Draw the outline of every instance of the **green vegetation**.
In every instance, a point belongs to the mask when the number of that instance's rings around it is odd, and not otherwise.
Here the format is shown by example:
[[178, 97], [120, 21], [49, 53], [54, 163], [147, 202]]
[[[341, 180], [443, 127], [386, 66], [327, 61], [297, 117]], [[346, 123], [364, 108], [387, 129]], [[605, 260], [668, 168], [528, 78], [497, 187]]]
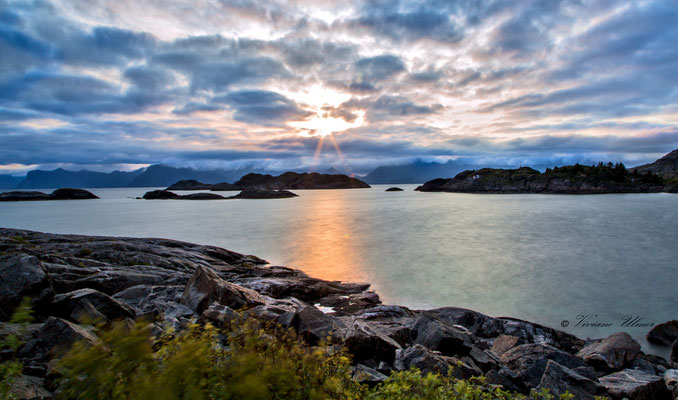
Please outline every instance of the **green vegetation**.
[[92, 254], [93, 250], [87, 247], [83, 247], [79, 252], [77, 255], [79, 257], [88, 257]]
[[634, 181], [649, 184], [654, 184], [661, 185], [664, 183], [661, 177], [648, 171], [646, 174], [640, 174], [636, 169], [632, 172], [626, 169], [623, 163], [618, 163], [614, 164], [610, 162], [606, 164], [600, 161], [597, 165], [587, 166], [577, 164], [568, 166], [549, 168], [545, 170], [544, 174], [570, 178], [570, 179], [581, 178], [588, 178], [600, 181], [612, 181], [621, 183]]
[[21, 236], [15, 236], [10, 239], [12, 239], [16, 242], [20, 244], [26, 245], [30, 245], [30, 243], [28, 240]]
[[[352, 380], [349, 357], [340, 346], [325, 344], [315, 347], [307, 347], [290, 332], [279, 327], [265, 326], [254, 320], [239, 320], [221, 333], [211, 326], [194, 325], [178, 334], [171, 332], [158, 338], [152, 338], [149, 325], [138, 324], [134, 326], [119, 324], [110, 330], [100, 333], [101, 343], [93, 346], [78, 344], [59, 362], [62, 374], [57, 398], [72, 399], [242, 399], [415, 399], [521, 399], [526, 397], [519, 394], [511, 393], [486, 385], [483, 377], [464, 380], [432, 374], [424, 375], [417, 370], [394, 373], [383, 383], [371, 389]], [[549, 400], [554, 398], [546, 392], [531, 394], [529, 398]], [[561, 399], [570, 399], [569, 394]]]
[[[23, 367], [22, 363], [13, 358], [0, 364], [0, 399], [12, 399], [13, 397], [10, 392], [11, 385], [16, 377], [20, 375]], [[26, 325], [33, 321], [31, 301], [29, 297], [25, 297], [12, 315], [9, 322], [13, 324], [19, 324], [23, 326], [19, 329], [24, 329]], [[0, 349], [4, 350], [8, 349], [16, 352], [22, 344], [21, 340], [14, 334], [9, 334], [0, 344]]]

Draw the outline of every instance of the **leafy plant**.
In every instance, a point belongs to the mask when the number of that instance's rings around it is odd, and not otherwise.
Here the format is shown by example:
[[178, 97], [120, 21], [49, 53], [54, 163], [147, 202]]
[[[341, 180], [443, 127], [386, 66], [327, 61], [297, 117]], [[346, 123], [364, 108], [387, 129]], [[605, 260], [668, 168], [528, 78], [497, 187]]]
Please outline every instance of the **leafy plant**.
[[[15, 378], [20, 375], [23, 368], [22, 363], [13, 359], [0, 363], [0, 399], [12, 399], [13, 397], [10, 392], [11, 386]], [[25, 329], [25, 325], [33, 321], [32, 308], [32, 303], [30, 297], [24, 297], [10, 318], [10, 323], [23, 325], [19, 330]], [[16, 334], [9, 334], [0, 344], [0, 349], [9, 349], [15, 352], [23, 344]]]

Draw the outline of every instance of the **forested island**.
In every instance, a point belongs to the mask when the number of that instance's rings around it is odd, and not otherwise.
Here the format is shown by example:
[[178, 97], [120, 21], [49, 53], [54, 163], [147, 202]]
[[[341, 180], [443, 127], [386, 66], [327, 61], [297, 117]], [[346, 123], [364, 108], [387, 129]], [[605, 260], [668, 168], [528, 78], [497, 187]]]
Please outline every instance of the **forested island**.
[[232, 184], [225, 182], [214, 184], [207, 184], [199, 182], [195, 180], [182, 180], [168, 187], [167, 190], [196, 190], [229, 191], [249, 189], [266, 190], [301, 189], [341, 189], [368, 188], [371, 186], [356, 178], [341, 174], [300, 173], [292, 172], [286, 172], [278, 176], [267, 174], [251, 173], [244, 176]]

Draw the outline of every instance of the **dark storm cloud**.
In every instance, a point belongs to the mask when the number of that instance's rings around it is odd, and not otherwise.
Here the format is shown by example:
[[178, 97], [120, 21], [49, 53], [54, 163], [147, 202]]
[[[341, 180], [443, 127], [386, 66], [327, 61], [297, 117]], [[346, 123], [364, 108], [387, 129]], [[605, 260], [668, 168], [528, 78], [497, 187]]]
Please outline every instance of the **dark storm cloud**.
[[234, 119], [240, 121], [254, 124], [267, 125], [276, 125], [281, 123], [286, 120], [296, 120], [304, 118], [310, 115], [310, 113], [302, 109], [293, 101], [275, 92], [260, 90], [243, 90], [230, 93], [224, 96], [213, 98], [214, 102], [228, 104], [234, 111]]

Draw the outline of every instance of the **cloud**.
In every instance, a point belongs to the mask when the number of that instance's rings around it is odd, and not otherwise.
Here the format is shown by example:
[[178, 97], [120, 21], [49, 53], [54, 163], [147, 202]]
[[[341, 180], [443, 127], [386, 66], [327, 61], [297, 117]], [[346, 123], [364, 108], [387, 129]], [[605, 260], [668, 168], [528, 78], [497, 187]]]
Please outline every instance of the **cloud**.
[[262, 90], [243, 90], [230, 93], [224, 96], [212, 99], [214, 102], [228, 104], [234, 111], [234, 120], [255, 124], [268, 125], [276, 125], [288, 120], [298, 120], [309, 116], [312, 114], [303, 110], [295, 103], [291, 100], [275, 92]]
[[359, 79], [367, 81], [379, 81], [388, 79], [397, 74], [406, 70], [404, 63], [399, 57], [389, 54], [385, 54], [373, 57], [363, 58], [355, 62], [355, 68]]

